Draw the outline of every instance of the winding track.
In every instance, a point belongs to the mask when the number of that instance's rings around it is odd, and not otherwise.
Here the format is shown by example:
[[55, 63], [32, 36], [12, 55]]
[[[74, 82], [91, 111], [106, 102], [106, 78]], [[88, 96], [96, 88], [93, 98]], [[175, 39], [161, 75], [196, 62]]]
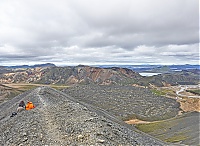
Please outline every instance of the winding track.
[[183, 92], [189, 88], [199, 88], [199, 85], [194, 86], [196, 85], [181, 85], [179, 86], [180, 88], [181, 89], [176, 91], [176, 95], [182, 97], [195, 98], [200, 98], [200, 96], [190, 96], [182, 94], [180, 93]]

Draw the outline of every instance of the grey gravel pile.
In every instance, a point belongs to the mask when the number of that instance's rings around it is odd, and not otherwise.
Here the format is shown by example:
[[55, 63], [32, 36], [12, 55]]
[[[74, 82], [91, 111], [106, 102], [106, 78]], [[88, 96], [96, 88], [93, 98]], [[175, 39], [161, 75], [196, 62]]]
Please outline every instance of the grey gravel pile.
[[[90, 145], [96, 146], [100, 145], [112, 146], [146, 145], [166, 145], [166, 143], [160, 141], [152, 137], [141, 132], [136, 131], [132, 126], [127, 125], [105, 111], [100, 109], [97, 109], [91, 105], [82, 102], [78, 102], [71, 97], [61, 92], [51, 88], [47, 87], [40, 87], [33, 90], [24, 93], [0, 105], [0, 145], [4, 146], [13, 146], [17, 145], [22, 146], [41, 146], [39, 145], [48, 146], [64, 146], [68, 145], [73, 146], [78, 146], [82, 145], [86, 146]], [[26, 101], [30, 100], [37, 106], [34, 109], [27, 111], [24, 110], [13, 117], [10, 117], [11, 113], [16, 111], [18, 104], [22, 100]]]

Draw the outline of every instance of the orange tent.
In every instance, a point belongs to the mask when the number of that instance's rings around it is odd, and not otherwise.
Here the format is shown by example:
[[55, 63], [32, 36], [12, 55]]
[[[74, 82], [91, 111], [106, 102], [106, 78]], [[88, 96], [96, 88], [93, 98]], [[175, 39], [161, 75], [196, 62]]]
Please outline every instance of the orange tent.
[[33, 103], [29, 101], [26, 105], [26, 110], [29, 110], [35, 108], [35, 107]]

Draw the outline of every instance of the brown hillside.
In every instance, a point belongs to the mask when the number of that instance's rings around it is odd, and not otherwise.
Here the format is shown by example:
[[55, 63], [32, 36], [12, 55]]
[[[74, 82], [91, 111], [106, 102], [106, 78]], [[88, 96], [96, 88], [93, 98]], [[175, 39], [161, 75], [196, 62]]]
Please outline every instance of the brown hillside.
[[93, 84], [106, 85], [115, 84], [126, 85], [130, 85], [137, 81], [137, 80], [141, 78], [141, 76], [137, 73], [129, 69], [121, 68], [100, 68], [87, 66], [79, 65], [80, 66], [72, 67], [59, 67], [35, 68], [19, 70], [12, 70], [12, 72], [6, 73], [2, 73], [0, 76], [0, 83], [4, 84], [5, 83], [33, 83], [52, 84]]

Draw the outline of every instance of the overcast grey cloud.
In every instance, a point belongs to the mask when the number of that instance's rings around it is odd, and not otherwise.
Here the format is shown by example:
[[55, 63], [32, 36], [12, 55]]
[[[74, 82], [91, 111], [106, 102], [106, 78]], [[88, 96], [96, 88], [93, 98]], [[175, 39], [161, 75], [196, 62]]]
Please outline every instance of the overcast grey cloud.
[[0, 0], [0, 65], [32, 64], [50, 62], [59, 65], [82, 64], [187, 64], [199, 64], [199, 0], [108, 0], [60, 0], [56, 1], [52, 0]]

